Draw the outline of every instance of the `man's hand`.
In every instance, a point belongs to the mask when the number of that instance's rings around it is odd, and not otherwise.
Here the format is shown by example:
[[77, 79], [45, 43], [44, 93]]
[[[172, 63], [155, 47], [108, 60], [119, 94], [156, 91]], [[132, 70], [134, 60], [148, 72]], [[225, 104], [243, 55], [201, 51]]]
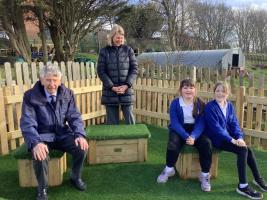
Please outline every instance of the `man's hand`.
[[46, 145], [43, 143], [38, 143], [32, 150], [33, 155], [35, 160], [37, 160], [41, 161], [46, 159], [47, 155], [49, 152], [47, 145]]
[[247, 146], [244, 140], [240, 138], [241, 139], [238, 139], [236, 140], [237, 144], [237, 146], [242, 147], [246, 147]]
[[237, 145], [237, 140], [236, 140], [233, 138], [232, 137], [231, 143], [235, 145]]
[[79, 146], [80, 144], [80, 148], [85, 151], [88, 150], [89, 145], [88, 144], [85, 138], [81, 137], [79, 137], [75, 139], [75, 142], [76, 146]]
[[188, 145], [192, 145], [190, 146], [194, 145], [194, 143], [195, 139], [193, 137], [189, 136], [186, 140], [186, 144]]

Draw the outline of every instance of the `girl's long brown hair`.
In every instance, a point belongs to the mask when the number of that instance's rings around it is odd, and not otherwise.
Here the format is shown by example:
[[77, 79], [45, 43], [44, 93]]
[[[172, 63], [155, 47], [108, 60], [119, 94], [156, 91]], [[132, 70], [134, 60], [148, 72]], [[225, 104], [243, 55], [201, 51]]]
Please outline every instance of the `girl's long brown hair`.
[[[205, 103], [198, 97], [194, 97], [193, 104], [193, 109], [192, 114], [195, 119], [196, 117], [204, 112]], [[179, 90], [181, 94], [181, 91], [184, 86], [190, 87], [194, 87], [195, 89], [195, 82], [191, 79], [185, 79], [181, 81], [180, 84]]]

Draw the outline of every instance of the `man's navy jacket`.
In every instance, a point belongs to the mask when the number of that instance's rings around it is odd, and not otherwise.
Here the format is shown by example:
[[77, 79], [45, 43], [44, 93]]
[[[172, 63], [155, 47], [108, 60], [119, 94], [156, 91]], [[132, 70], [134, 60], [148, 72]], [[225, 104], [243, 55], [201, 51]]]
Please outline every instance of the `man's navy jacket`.
[[37, 143], [44, 141], [49, 138], [44, 138], [48, 135], [55, 135], [55, 140], [59, 140], [67, 134], [73, 135], [74, 138], [81, 137], [85, 137], [84, 125], [82, 120], [81, 115], [76, 106], [73, 92], [62, 84], [58, 87], [57, 96], [56, 107], [54, 108], [47, 98], [45, 94], [44, 87], [42, 86], [40, 81], [38, 81], [33, 88], [25, 92], [23, 100], [22, 110], [22, 114], [20, 122], [20, 125], [23, 136], [27, 145], [28, 149], [32, 149]]

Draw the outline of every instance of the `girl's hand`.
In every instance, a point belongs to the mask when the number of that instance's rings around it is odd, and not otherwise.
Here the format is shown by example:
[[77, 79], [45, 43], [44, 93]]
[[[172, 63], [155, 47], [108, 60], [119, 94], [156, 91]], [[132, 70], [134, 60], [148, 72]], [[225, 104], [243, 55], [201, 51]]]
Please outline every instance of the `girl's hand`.
[[190, 136], [186, 139], [186, 144], [188, 145], [192, 145], [190, 146], [194, 145], [194, 143], [195, 139]]

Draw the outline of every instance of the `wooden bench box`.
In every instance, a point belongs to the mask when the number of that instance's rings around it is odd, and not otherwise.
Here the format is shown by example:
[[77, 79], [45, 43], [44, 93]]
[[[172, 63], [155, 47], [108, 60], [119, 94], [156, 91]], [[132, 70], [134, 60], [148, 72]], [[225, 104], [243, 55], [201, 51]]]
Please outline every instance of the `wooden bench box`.
[[[33, 187], [38, 186], [33, 167], [33, 162], [31, 153], [27, 151], [25, 144], [24, 144], [16, 150], [14, 154], [14, 157], [18, 160], [19, 182], [20, 186], [23, 187]], [[48, 182], [49, 186], [54, 186], [61, 185], [63, 181], [63, 173], [66, 172], [67, 168], [66, 159], [66, 153], [60, 151], [54, 150], [50, 150], [49, 154], [50, 158], [50, 159], [48, 163], [49, 166], [48, 171]]]
[[[176, 163], [176, 168], [179, 175], [182, 179], [193, 179], [198, 178], [201, 169], [199, 161], [199, 155], [198, 150], [194, 147], [186, 145], [185, 145], [179, 155], [178, 161]], [[210, 171], [211, 177], [212, 178], [213, 178], [217, 177], [218, 169], [218, 156], [219, 152], [218, 150], [214, 150], [212, 154], [212, 163]]]
[[146, 125], [142, 124], [138, 124], [134, 125], [93, 125], [89, 126], [86, 130], [88, 136], [89, 142], [89, 148], [88, 153], [87, 160], [89, 164], [111, 163], [134, 162], [142, 162], [147, 160], [147, 140], [150, 136], [149, 130], [147, 129]]

